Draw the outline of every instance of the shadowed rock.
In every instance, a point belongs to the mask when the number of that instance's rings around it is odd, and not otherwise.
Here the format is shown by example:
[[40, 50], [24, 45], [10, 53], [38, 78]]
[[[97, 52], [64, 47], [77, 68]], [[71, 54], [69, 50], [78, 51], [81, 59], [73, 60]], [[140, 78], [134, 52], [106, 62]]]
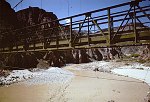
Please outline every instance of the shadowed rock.
[[11, 54], [8, 58], [7, 63], [6, 61], [6, 65], [13, 69], [13, 66], [15, 69], [28, 68], [36, 68], [36, 66], [38, 62], [34, 54], [30, 53], [22, 53], [24, 54], [18, 53], [14, 53], [16, 54]]
[[91, 57], [87, 54], [86, 49], [82, 49], [81, 51], [80, 49], [80, 55], [79, 59], [80, 63], [87, 63], [91, 61], [89, 58]]
[[44, 60], [48, 61], [49, 65], [52, 66], [56, 67], [60, 67], [65, 65], [65, 61], [64, 54], [62, 52], [58, 51], [50, 51], [47, 53], [46, 54], [44, 57]]

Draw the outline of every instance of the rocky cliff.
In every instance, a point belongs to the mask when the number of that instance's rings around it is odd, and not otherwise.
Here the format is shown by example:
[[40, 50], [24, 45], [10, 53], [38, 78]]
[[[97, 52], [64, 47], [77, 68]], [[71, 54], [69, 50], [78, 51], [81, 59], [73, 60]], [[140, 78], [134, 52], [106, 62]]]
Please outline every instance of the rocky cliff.
[[[21, 10], [17, 12], [14, 11], [11, 7], [9, 3], [5, 0], [0, 0], [0, 31], [4, 30], [5, 31], [9, 29], [17, 28], [20, 27], [24, 27], [38, 24], [53, 21], [51, 20], [56, 20], [57, 18], [57, 16], [51, 12], [47, 12], [44, 10], [37, 7], [31, 7]], [[47, 26], [51, 26], [53, 25], [49, 25]]]
[[[44, 10], [37, 7], [31, 7], [24, 9], [17, 12], [16, 11], [17, 19], [21, 25], [20, 27], [30, 26], [38, 24], [52, 21], [57, 19], [57, 17], [54, 13], [53, 15], [53, 12], [47, 12]], [[46, 25], [50, 27], [54, 25], [52, 25], [48, 24], [50, 25]]]
[[[35, 28], [36, 30], [28, 29], [23, 29], [22, 31], [16, 32], [12, 32], [10, 31], [14, 29], [18, 28], [17, 29], [29, 26], [32, 26], [37, 24], [49, 22], [57, 19], [57, 16], [51, 12], [47, 12], [44, 10], [37, 7], [31, 7], [21, 10], [17, 12], [14, 11], [11, 7], [9, 3], [4, 0], [0, 0], [0, 47], [9, 47], [11, 50], [12, 46], [14, 46], [17, 44], [15, 43], [25, 42], [23, 38], [26, 38], [26, 40], [30, 37], [32, 37], [36, 39], [44, 39], [44, 36], [50, 36], [55, 33], [50, 34], [49, 31], [40, 32], [36, 33], [36, 32], [37, 29], [40, 30], [44, 29], [48, 27], [49, 28], [53, 27], [59, 24], [59, 22], [50, 23], [41, 25], [41, 26]], [[3, 33], [1, 32], [9, 32], [7, 33]], [[24, 36], [20, 36], [21, 33]], [[30, 42], [31, 41], [27, 41], [26, 42]], [[33, 31], [35, 32], [32, 32]]]
[[0, 0], [0, 32], [3, 32], [16, 28], [17, 24], [17, 17], [15, 12], [11, 7], [9, 3], [4, 0]]

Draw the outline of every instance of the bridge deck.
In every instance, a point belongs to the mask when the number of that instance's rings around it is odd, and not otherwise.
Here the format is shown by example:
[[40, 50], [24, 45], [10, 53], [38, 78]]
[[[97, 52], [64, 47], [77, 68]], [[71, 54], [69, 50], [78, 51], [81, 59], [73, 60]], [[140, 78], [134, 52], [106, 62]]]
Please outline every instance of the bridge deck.
[[[61, 39], [63, 40], [59, 40], [59, 43], [57, 47], [56, 41], [51, 41], [48, 45], [47, 43], [47, 48], [44, 48], [44, 43], [40, 43], [30, 44], [28, 50], [29, 51], [39, 51], [56, 50], [61, 50], [74, 49], [95, 48], [113, 47], [126, 46], [133, 46], [134, 44], [134, 46], [138, 45], [136, 46], [142, 45], [146, 45], [150, 44], [150, 30], [148, 31], [143, 31], [139, 33], [139, 37], [138, 42], [135, 42], [135, 34], [133, 33], [126, 33], [120, 36], [119, 34], [117, 37], [118, 39], [115, 40], [114, 44], [109, 45], [111, 44], [105, 43], [107, 42], [106, 38], [110, 35], [107, 34], [105, 39], [104, 35], [103, 37], [101, 34], [94, 34], [90, 36], [90, 45], [88, 45], [88, 38], [86, 36], [82, 36], [79, 41], [75, 41], [77, 42], [74, 44], [74, 47], [69, 46], [70, 42], [67, 40]], [[14, 46], [11, 50], [11, 52], [9, 48], [6, 48], [2, 49], [1, 47], [0, 51], [4, 53], [17, 52], [22, 52], [26, 51], [24, 49], [24, 45], [17, 45], [19, 46]]]

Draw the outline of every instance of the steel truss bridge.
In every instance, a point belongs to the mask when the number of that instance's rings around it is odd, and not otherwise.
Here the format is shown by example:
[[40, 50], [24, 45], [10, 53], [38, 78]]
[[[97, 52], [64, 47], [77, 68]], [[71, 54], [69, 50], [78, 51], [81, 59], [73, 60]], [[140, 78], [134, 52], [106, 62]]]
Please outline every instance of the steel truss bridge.
[[[144, 6], [140, 6], [141, 2], [135, 1], [124, 3], [113, 6], [92, 11], [90, 12], [85, 12], [85, 13], [72, 16], [61, 19], [58, 19], [53, 21], [27, 27], [6, 32], [1, 33], [1, 35], [6, 35], [2, 37], [2, 38], [0, 46], [0, 52], [3, 53], [19, 52], [34, 51], [39, 51], [58, 50], [77, 49], [94, 48], [111, 47], [128, 46], [149, 45], [150, 43], [150, 5]], [[11, 38], [6, 36], [11, 34]], [[70, 22], [66, 24], [66, 20]]]

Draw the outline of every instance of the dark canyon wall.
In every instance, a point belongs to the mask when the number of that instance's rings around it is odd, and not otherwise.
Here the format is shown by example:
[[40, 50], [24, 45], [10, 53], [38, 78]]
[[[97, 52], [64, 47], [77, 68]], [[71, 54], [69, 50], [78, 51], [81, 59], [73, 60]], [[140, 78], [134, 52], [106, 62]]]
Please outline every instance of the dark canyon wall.
[[[47, 12], [44, 10], [37, 7], [31, 7], [24, 9], [17, 12], [16, 12], [18, 23], [19, 21], [20, 27], [23, 27], [30, 26], [38, 24], [52, 21], [57, 19], [57, 17], [54, 13], [53, 15], [53, 12]], [[54, 26], [52, 25], [47, 25], [50, 26]]]
[[4, 32], [12, 29], [16, 29], [15, 28], [17, 25], [17, 17], [15, 12], [11, 7], [9, 3], [4, 0], [0, 0], [0, 32]]

